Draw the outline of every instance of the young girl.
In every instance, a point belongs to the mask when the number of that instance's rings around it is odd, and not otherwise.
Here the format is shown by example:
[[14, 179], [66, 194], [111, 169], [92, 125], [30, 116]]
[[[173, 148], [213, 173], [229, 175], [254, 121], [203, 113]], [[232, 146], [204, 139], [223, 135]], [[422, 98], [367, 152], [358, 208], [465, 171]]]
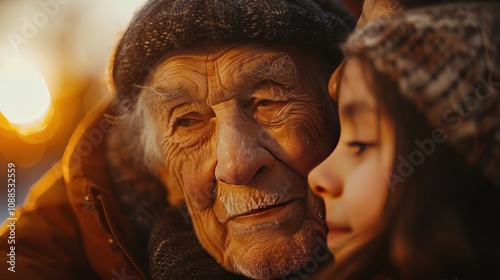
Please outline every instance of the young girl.
[[327, 213], [326, 218], [329, 230], [327, 241], [336, 258], [335, 265], [319, 276], [338, 279], [368, 279], [379, 276], [396, 279], [490, 279], [500, 275], [500, 4], [476, 4], [445, 5], [408, 11], [391, 19], [372, 22], [352, 35], [345, 45], [346, 60], [330, 81], [329, 88], [333, 98], [338, 100], [341, 131], [339, 143], [331, 155], [310, 173], [309, 182], [314, 191], [324, 198]]

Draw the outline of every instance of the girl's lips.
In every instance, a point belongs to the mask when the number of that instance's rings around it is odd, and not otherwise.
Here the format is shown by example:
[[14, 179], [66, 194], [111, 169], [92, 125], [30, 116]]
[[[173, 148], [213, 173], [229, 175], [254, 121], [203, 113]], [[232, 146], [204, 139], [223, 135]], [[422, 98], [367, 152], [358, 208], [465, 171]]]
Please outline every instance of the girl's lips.
[[339, 247], [340, 246], [350, 238], [353, 229], [348, 226], [343, 226], [332, 224], [328, 224], [328, 228], [327, 241], [329, 247], [333, 250]]
[[337, 239], [351, 233], [352, 231], [351, 227], [347, 226], [328, 223], [328, 238], [333, 238]]
[[336, 235], [349, 233], [353, 230], [348, 226], [343, 226], [329, 223], [328, 226], [328, 233], [331, 234]]
[[351, 232], [352, 231], [348, 228], [332, 228], [334, 229], [329, 229], [328, 233], [330, 234], [330, 233], [334, 235], [346, 234]]

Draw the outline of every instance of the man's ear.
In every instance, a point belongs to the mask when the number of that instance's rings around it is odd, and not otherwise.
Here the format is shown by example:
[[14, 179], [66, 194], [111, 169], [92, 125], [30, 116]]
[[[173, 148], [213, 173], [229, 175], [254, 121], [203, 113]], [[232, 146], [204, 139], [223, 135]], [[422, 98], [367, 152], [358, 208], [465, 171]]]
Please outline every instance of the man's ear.
[[177, 207], [183, 202], [183, 192], [181, 187], [173, 180], [172, 181], [172, 176], [169, 176], [168, 171], [166, 167], [163, 166], [158, 169], [158, 176], [160, 180], [164, 185], [167, 189], [167, 196], [166, 198], [170, 205], [170, 206]]

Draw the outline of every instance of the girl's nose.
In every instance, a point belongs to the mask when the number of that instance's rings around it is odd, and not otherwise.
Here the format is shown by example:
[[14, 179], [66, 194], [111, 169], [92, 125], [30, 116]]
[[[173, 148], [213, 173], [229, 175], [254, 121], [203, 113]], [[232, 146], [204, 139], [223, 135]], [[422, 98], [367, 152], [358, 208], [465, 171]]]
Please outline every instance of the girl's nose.
[[341, 179], [336, 172], [334, 158], [332, 157], [333, 153], [331, 155], [311, 171], [308, 176], [308, 182], [312, 190], [317, 194], [323, 197], [325, 196], [329, 196], [333, 198], [339, 197], [342, 193], [342, 184]]

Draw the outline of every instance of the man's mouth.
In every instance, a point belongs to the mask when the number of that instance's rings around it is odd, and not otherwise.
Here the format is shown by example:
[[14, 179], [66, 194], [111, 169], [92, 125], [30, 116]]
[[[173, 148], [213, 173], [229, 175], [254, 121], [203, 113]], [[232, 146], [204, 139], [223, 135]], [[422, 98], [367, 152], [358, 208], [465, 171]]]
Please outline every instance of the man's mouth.
[[267, 205], [257, 209], [252, 209], [249, 211], [245, 213], [239, 214], [232, 217], [230, 218], [233, 219], [245, 216], [259, 216], [257, 215], [261, 213], [265, 214], [268, 214], [272, 212], [277, 212], [275, 211], [270, 211], [273, 210], [278, 210], [282, 208], [283, 208], [283, 206], [290, 204], [290, 203], [295, 200], [290, 200], [292, 201], [287, 201], [282, 203], [271, 205]]
[[235, 234], [244, 235], [265, 230], [280, 230], [280, 232], [291, 235], [298, 231], [304, 220], [306, 213], [305, 203], [301, 200], [295, 199], [287, 202], [274, 205], [270, 205], [264, 208], [249, 211], [231, 218], [228, 223], [233, 230]]
[[259, 190], [255, 189], [251, 190], [240, 188], [232, 188], [231, 190], [219, 189], [218, 196], [215, 205], [218, 214], [218, 218], [221, 223], [228, 223], [230, 220], [269, 215], [291, 204], [295, 201], [304, 201], [303, 197], [304, 195], [299, 191], [292, 191], [288, 188], [283, 188], [285, 191], [278, 193]]

